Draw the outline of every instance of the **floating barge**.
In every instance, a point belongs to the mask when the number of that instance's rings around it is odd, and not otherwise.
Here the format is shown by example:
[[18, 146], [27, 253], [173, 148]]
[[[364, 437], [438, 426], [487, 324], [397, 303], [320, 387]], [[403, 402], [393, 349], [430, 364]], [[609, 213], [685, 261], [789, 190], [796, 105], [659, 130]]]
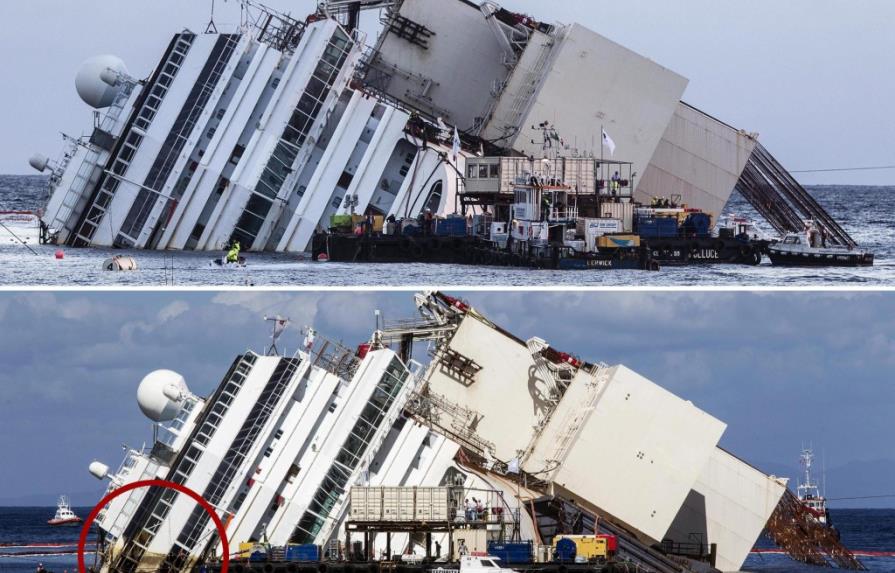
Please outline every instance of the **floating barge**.
[[659, 263], [652, 258], [647, 248], [619, 248], [612, 252], [579, 254], [572, 253], [564, 246], [548, 246], [523, 254], [500, 249], [491, 242], [475, 236], [453, 237], [424, 236], [420, 237], [337, 234], [326, 233], [315, 235], [313, 256], [314, 260], [326, 259], [333, 262], [368, 263], [422, 263], [453, 264], [563, 270], [659, 270]]
[[606, 253], [592, 253], [580, 256], [571, 255], [567, 248], [561, 245], [544, 249], [551, 254], [526, 256], [495, 247], [494, 243], [478, 237], [403, 237], [378, 235], [360, 236], [344, 233], [319, 233], [313, 238], [313, 260], [354, 263], [421, 263], [454, 264], [563, 270], [658, 270], [662, 266], [707, 265], [714, 264], [759, 265], [769, 244], [765, 241], [743, 241], [735, 239], [705, 238], [663, 238], [644, 243], [641, 247], [615, 249]]

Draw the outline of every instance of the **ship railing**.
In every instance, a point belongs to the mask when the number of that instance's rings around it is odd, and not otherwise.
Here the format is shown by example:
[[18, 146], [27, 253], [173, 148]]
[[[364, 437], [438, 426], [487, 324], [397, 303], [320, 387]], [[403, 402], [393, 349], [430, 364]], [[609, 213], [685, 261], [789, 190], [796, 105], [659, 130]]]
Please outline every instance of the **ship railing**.
[[306, 351], [311, 360], [312, 366], [325, 370], [345, 380], [351, 380], [356, 372], [360, 362], [355, 351], [339, 343], [316, 334], [313, 346]]
[[242, 4], [246, 9], [246, 17], [245, 24], [246, 28], [254, 30], [256, 39], [260, 42], [270, 45], [282, 52], [290, 52], [296, 48], [301, 40], [307, 27], [306, 23], [294, 19], [290, 16], [254, 0], [241, 0]]
[[579, 215], [579, 209], [575, 206], [570, 206], [567, 208], [560, 209], [556, 208], [552, 208], [548, 215], [548, 221], [573, 221], [578, 219]]

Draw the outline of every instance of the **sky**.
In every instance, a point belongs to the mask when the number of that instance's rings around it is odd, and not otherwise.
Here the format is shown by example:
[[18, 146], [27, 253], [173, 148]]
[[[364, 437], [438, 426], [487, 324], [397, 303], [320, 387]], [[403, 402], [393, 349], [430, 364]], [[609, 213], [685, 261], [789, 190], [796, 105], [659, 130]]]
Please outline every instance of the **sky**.
[[[895, 57], [895, 38], [890, 29], [895, 17], [895, 2], [888, 0], [679, 0], [503, 0], [503, 6], [553, 22], [579, 22], [691, 79], [684, 100], [737, 127], [761, 134], [761, 141], [791, 170], [802, 170], [895, 165]], [[146, 77], [157, 62], [171, 35], [185, 27], [202, 32], [209, 20], [211, 0], [10, 0], [0, 2], [0, 20], [6, 23], [0, 42], [6, 89], [0, 91], [0, 125], [5, 136], [0, 143], [0, 173], [28, 173], [27, 159], [37, 151], [54, 158], [61, 149], [60, 131], [78, 136], [92, 124], [90, 112], [74, 92], [74, 76], [81, 62], [94, 55], [111, 52], [123, 58], [134, 75]], [[806, 184], [895, 184], [895, 170], [798, 176]], [[302, 17], [312, 11], [317, 0], [266, 0], [270, 6]], [[217, 24], [221, 30], [238, 21], [238, 2], [217, 0]], [[373, 31], [373, 17], [368, 17], [365, 28]]]
[[[814, 444], [819, 467], [826, 465], [829, 498], [895, 494], [895, 452], [892, 445], [895, 390], [891, 380], [895, 362], [895, 293], [576, 293], [472, 292], [460, 294], [490, 319], [523, 338], [542, 337], [554, 347], [589, 360], [627, 366], [729, 424], [720, 445], [770, 474], [795, 477], [802, 444]], [[138, 410], [135, 391], [143, 376], [162, 367], [182, 373], [193, 393], [208, 395], [216, 388], [235, 356], [249, 349], [262, 352], [270, 334], [263, 315], [282, 314], [296, 325], [282, 338], [289, 353], [301, 342], [300, 325], [311, 325], [329, 338], [354, 346], [368, 339], [375, 323], [374, 309], [381, 309], [387, 320], [414, 317], [413, 293], [130, 292], [0, 293], [0, 437], [0, 505], [49, 505], [63, 492], [84, 506], [98, 501], [103, 486], [86, 472], [90, 461], [101, 460], [115, 469], [123, 458], [122, 445], [139, 446], [152, 438], [151, 424]], [[849, 503], [859, 507], [895, 507], [895, 498]]]

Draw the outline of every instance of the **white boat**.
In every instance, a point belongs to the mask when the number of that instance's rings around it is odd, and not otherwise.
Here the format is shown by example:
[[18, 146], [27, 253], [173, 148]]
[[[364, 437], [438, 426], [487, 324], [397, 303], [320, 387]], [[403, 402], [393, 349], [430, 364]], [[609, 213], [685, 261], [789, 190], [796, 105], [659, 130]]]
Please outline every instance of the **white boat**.
[[80, 524], [83, 520], [75, 514], [72, 510], [67, 497], [63, 495], [59, 499], [55, 516], [46, 523], [52, 526], [72, 526]]
[[825, 496], [821, 494], [820, 486], [813, 481], [810, 470], [814, 459], [813, 449], [807, 448], [802, 451], [800, 458], [800, 462], [804, 470], [804, 473], [797, 486], [797, 495], [803, 506], [813, 518], [821, 524], [828, 525], [829, 521], [829, 513], [826, 506], [826, 500]]
[[805, 234], [791, 233], [785, 236], [782, 241], [772, 244], [768, 248], [769, 257], [774, 265], [788, 267], [857, 267], [874, 266], [874, 254], [857, 248], [830, 245], [826, 247], [822, 242], [818, 242], [815, 236], [810, 232]]

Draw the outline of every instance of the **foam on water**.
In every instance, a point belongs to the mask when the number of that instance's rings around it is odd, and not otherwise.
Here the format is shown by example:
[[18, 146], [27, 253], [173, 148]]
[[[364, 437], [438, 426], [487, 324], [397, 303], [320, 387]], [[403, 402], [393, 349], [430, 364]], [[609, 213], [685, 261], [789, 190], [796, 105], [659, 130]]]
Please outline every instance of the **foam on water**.
[[[445, 265], [411, 264], [388, 265], [311, 263], [296, 255], [249, 253], [249, 268], [241, 269], [212, 268], [209, 261], [222, 253], [169, 253], [96, 249], [66, 249], [66, 258], [60, 262], [53, 259], [57, 247], [37, 245], [37, 227], [16, 222], [14, 230], [28, 235], [28, 242], [39, 254], [34, 256], [0, 228], [0, 285], [26, 286], [163, 286], [170, 283], [170, 267], [174, 268], [174, 284], [181, 286], [359, 286], [392, 287], [435, 285], [448, 287], [467, 286], [525, 286], [542, 287], [573, 286], [641, 286], [658, 287], [681, 286], [760, 286], [779, 287], [802, 286], [861, 286], [874, 287], [895, 285], [895, 205], [892, 201], [895, 191], [893, 187], [818, 187], [810, 190], [861, 246], [876, 253], [876, 267], [859, 269], [789, 269], [772, 267], [768, 261], [757, 267], [721, 265], [701, 267], [667, 267], [657, 273], [634, 271], [597, 271], [567, 272]], [[45, 181], [42, 177], [0, 176], [0, 210], [37, 210], [45, 203]], [[102, 262], [114, 254], [134, 256], [141, 270], [131, 273], [108, 273], [101, 270]], [[740, 196], [734, 196], [727, 211], [759, 219]]]

